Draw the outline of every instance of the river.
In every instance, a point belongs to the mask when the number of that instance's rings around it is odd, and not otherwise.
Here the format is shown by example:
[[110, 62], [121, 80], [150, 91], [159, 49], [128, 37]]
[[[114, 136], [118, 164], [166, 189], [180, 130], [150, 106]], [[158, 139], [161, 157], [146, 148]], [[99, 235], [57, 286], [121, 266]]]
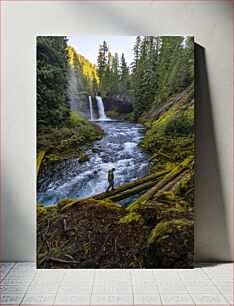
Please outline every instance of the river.
[[[148, 175], [150, 171], [149, 155], [139, 147], [139, 143], [144, 135], [144, 127], [140, 124], [123, 121], [100, 121], [98, 123], [105, 132], [105, 136], [99, 141], [95, 142], [94, 148], [98, 149], [98, 153], [93, 153], [91, 149], [86, 151], [90, 158], [89, 162], [79, 163], [79, 158], [76, 158], [41, 167], [37, 182], [37, 202], [46, 205], [54, 205], [62, 198], [82, 199], [105, 191], [108, 185], [107, 178], [108, 172], [111, 168], [115, 168], [115, 186], [119, 186], [123, 184]], [[120, 204], [125, 205], [129, 204], [129, 200], [123, 200]], [[131, 198], [130, 202], [135, 199]]]

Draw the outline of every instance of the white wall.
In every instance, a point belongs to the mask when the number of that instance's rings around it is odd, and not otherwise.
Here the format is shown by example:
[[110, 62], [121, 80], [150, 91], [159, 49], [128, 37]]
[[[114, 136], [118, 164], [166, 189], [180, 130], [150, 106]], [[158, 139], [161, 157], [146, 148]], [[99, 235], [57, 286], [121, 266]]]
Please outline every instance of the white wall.
[[35, 208], [36, 180], [35, 174], [36, 118], [35, 47], [35, 35], [66, 35], [73, 34], [96, 35], [194, 35], [197, 43], [205, 48], [206, 62], [210, 92], [207, 91], [206, 80], [201, 81], [205, 73], [204, 66], [203, 50], [199, 49], [200, 63], [198, 69], [201, 77], [197, 79], [200, 90], [206, 90], [205, 94], [201, 92], [198, 97], [197, 138], [196, 201], [195, 254], [198, 260], [232, 260], [232, 220], [232, 6], [231, 1], [166, 1], [106, 2], [51, 1], [45, 2], [23, 1], [4, 1], [2, 13], [3, 34], [2, 39], [3, 46], [2, 59], [3, 66], [2, 103], [2, 213], [1, 217], [3, 260], [34, 260], [36, 244]]

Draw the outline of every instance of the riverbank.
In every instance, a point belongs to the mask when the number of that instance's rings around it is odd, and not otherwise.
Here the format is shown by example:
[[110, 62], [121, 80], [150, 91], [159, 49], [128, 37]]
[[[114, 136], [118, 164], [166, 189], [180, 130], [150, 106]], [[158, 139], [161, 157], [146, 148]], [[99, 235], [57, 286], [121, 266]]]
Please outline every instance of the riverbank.
[[[45, 129], [45, 132], [41, 131], [37, 138], [37, 150], [38, 154], [37, 159], [37, 164], [42, 152], [44, 152], [43, 159], [40, 164], [45, 163], [52, 163], [56, 162], [70, 159], [76, 157], [81, 157], [83, 152], [89, 148], [92, 148], [94, 142], [101, 139], [104, 135], [104, 131], [100, 127], [100, 126], [81, 117], [77, 114], [71, 111], [70, 116], [70, 123], [63, 127], [50, 129], [49, 132]], [[39, 169], [36, 170], [39, 172]]]

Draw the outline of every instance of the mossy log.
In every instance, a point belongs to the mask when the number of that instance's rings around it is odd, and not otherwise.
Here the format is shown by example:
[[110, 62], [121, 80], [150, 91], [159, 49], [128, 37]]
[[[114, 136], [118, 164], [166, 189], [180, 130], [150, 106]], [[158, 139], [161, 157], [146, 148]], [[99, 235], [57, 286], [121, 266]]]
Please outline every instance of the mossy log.
[[36, 171], [37, 175], [38, 175], [42, 161], [45, 155], [46, 151], [39, 151], [37, 158], [37, 163], [36, 170], [37, 172]]
[[[153, 185], [149, 186], [151, 187], [154, 185], [155, 185], [155, 179], [159, 178], [171, 172], [171, 169], [163, 171], [162, 171], [146, 177], [141, 179], [136, 180], [130, 183], [128, 183], [116, 188], [116, 189], [110, 192], [105, 192], [89, 197], [96, 200], [100, 200], [104, 199], [109, 198], [112, 200], [113, 196], [123, 192], [124, 191], [134, 188], [138, 186], [146, 183], [150, 181], [154, 181], [154, 183]], [[138, 193], [141, 191], [135, 192], [134, 190], [134, 193], [129, 195], [130, 196], [134, 194]], [[128, 197], [123, 197], [126, 198]]]
[[161, 180], [153, 187], [144, 194], [133, 203], [132, 205], [135, 205], [139, 203], [143, 204], [145, 203], [154, 197], [157, 193], [160, 190], [171, 181], [177, 177], [179, 175], [186, 169], [190, 167], [190, 164], [193, 160], [193, 156], [189, 156], [181, 163], [177, 166], [171, 171], [167, 174], [166, 173], [165, 177]]
[[155, 185], [158, 181], [159, 180], [154, 180], [149, 182], [144, 184], [145, 185], [140, 185], [139, 187], [125, 191], [117, 194], [108, 198], [109, 199], [114, 202], [115, 202], [128, 198], [133, 195], [138, 194], [143, 191], [147, 190]]
[[181, 184], [181, 183], [187, 175], [188, 173], [186, 169], [184, 171], [173, 179], [167, 183], [164, 187], [157, 191], [155, 195], [154, 194], [154, 198], [156, 198], [163, 194], [165, 192], [169, 191], [174, 194], [176, 194], [175, 193], [177, 189], [172, 188], [176, 185], [177, 186]]
[[176, 194], [180, 191], [181, 187], [181, 186], [183, 183], [190, 182], [192, 180], [192, 176], [190, 172], [186, 171], [187, 172], [183, 173], [182, 178], [170, 188], [170, 191], [175, 194]]

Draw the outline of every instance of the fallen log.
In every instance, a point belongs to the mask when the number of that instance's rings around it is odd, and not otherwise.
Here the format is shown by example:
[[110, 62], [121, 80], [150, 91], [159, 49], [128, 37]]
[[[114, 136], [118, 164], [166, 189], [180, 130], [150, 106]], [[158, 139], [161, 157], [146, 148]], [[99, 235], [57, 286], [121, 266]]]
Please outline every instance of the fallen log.
[[165, 185], [164, 186], [164, 187], [157, 191], [157, 192], [154, 196], [154, 198], [156, 198], [163, 194], [164, 192], [169, 191], [173, 193], [177, 189], [174, 189], [174, 186], [177, 186], [181, 184], [181, 182], [186, 175], [188, 175], [188, 171], [185, 169], [183, 172], [170, 181]]
[[171, 169], [163, 171], [151, 175], [134, 181], [130, 183], [127, 183], [119, 187], [118, 187], [114, 190], [107, 193], [108, 192], [104, 192], [93, 196], [88, 199], [102, 200], [113, 196], [129, 189], [131, 189], [150, 181], [154, 180], [157, 178], [159, 178], [167, 174], [173, 170]]
[[186, 171], [180, 181], [179, 181], [171, 187], [169, 191], [175, 194], [176, 195], [181, 187], [181, 184], [185, 182], [191, 181], [192, 180], [192, 176], [191, 173]]
[[109, 196], [111, 197], [107, 198], [114, 202], [116, 202], [130, 197], [136, 194], [138, 194], [143, 191], [147, 190], [155, 185], [158, 181], [159, 180], [154, 180], [147, 183], [143, 184], [145, 185], [140, 185], [139, 187], [125, 191], [121, 193], [119, 193], [113, 196]]
[[38, 175], [42, 161], [45, 155], [46, 151], [39, 151], [37, 158], [36, 173]]
[[186, 169], [190, 167], [190, 163], [192, 162], [194, 158], [193, 156], [189, 156], [181, 163], [173, 169], [170, 173], [166, 174], [164, 178], [161, 180], [153, 187], [145, 193], [133, 203], [130, 205], [140, 204], [144, 204], [155, 196], [156, 193], [166, 185], [175, 178], [179, 175]]

